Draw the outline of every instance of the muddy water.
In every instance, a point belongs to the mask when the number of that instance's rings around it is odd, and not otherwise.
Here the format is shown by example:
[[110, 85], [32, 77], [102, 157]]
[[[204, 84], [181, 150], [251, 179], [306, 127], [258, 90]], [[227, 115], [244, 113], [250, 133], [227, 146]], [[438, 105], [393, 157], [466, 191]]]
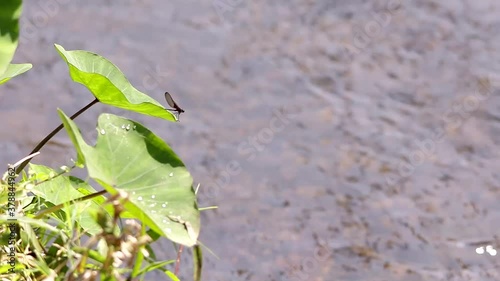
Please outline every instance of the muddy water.
[[[166, 88], [186, 111], [180, 124], [172, 124], [98, 105], [76, 121], [91, 141], [95, 136], [95, 121], [100, 112], [110, 112], [138, 119], [170, 143], [193, 173], [195, 180], [201, 184], [200, 206], [219, 205], [219, 210], [204, 212], [201, 239], [219, 258], [205, 252], [204, 280], [499, 280], [498, 256], [494, 256], [500, 218], [499, 169], [500, 55], [499, 22], [500, 6], [496, 1], [421, 1], [409, 3], [393, 1], [228, 1], [229, 6], [217, 1], [85, 1], [61, 1], [41, 13], [44, 1], [32, 1], [24, 7], [24, 35], [15, 62], [33, 62], [34, 68], [21, 78], [7, 83], [0, 96], [1, 162], [14, 162], [32, 149], [36, 142], [58, 124], [57, 106], [70, 115], [92, 99], [84, 88], [71, 82], [65, 66], [51, 44], [58, 43], [69, 49], [86, 49], [102, 54], [119, 66], [135, 86], [160, 100]], [[73, 153], [68, 138], [61, 132], [36, 161], [57, 166], [68, 162]], [[189, 258], [186, 254], [182, 274], [189, 280]], [[173, 257], [169, 243], [163, 243], [164, 257]]]

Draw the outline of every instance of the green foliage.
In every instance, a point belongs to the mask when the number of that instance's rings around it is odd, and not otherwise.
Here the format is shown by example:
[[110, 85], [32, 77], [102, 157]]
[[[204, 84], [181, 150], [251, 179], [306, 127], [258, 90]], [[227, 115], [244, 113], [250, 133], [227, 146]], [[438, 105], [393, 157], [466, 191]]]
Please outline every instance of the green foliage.
[[[194, 280], [201, 280], [202, 255], [198, 240], [200, 229], [200, 216], [192, 178], [185, 166], [169, 145], [140, 123], [111, 114], [102, 114], [98, 119], [97, 127], [98, 135], [95, 146], [87, 144], [73, 119], [98, 101], [111, 106], [175, 122], [175, 116], [155, 100], [134, 88], [118, 68], [102, 56], [82, 50], [68, 51], [56, 44], [56, 49], [68, 66], [72, 81], [82, 84], [95, 96], [95, 100], [71, 117], [59, 110], [59, 116], [75, 148], [77, 157], [73, 167], [63, 166], [57, 169], [30, 163], [28, 173], [14, 174], [17, 166], [20, 172], [33, 155], [21, 160], [10, 167], [0, 180], [0, 237], [5, 255], [0, 255], [0, 280], [108, 280], [143, 279], [148, 272], [159, 271], [171, 280], [180, 280], [169, 268], [177, 259], [158, 260], [151, 244], [162, 236], [180, 245], [179, 255], [183, 246], [193, 247]], [[10, 64], [19, 38], [18, 20], [21, 12], [21, 1], [3, 0], [0, 4], [0, 84], [30, 69], [32, 64]], [[73, 168], [85, 168], [93, 183], [71, 175]], [[40, 148], [60, 129], [62, 125], [39, 144]]]
[[192, 178], [182, 162], [167, 144], [139, 123], [110, 114], [103, 114], [99, 117], [97, 129], [99, 133], [95, 147], [91, 147], [85, 143], [75, 123], [61, 111], [58, 111], [66, 129], [71, 136], [80, 158], [84, 161], [90, 176], [112, 195], [116, 194], [120, 191], [125, 192], [129, 200], [125, 206], [128, 211], [136, 217], [141, 218], [147, 226], [175, 242], [189, 246], [196, 244], [199, 228], [199, 213], [196, 206], [195, 195], [192, 186]]
[[[30, 172], [33, 176], [30, 180], [37, 183], [31, 190], [36, 196], [51, 207], [55, 205], [63, 204], [82, 197], [89, 194], [98, 192], [86, 182], [76, 177], [64, 175], [64, 174], [56, 176], [57, 172], [45, 166], [30, 164]], [[97, 198], [92, 201], [77, 202], [67, 206], [67, 214], [73, 214], [72, 219], [76, 221], [82, 228], [82, 229], [90, 234], [94, 235], [100, 232], [100, 227], [94, 220], [91, 214], [99, 212], [99, 205], [106, 200], [102, 195], [100, 199]], [[61, 214], [66, 216], [66, 213]]]
[[19, 19], [22, 9], [22, 0], [2, 0], [0, 7], [0, 85], [6, 82], [10, 79], [25, 72], [31, 68], [31, 64], [10, 64], [14, 55], [16, 49], [18, 45], [19, 31]]
[[6, 69], [4, 73], [0, 76], [0, 84], [2, 84], [6, 82], [12, 78], [21, 74], [31, 69], [32, 68], [32, 64], [9, 64]]

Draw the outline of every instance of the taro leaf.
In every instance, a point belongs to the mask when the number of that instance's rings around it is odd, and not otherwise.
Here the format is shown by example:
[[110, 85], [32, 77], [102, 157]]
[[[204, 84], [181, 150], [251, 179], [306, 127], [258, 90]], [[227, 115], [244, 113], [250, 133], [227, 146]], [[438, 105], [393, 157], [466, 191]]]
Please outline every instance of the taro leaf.
[[124, 205], [126, 210], [142, 221], [153, 230], [175, 242], [188, 246], [192, 246], [196, 244], [200, 226], [199, 212], [197, 208], [194, 190], [192, 186], [193, 179], [182, 162], [167, 144], [142, 125], [134, 121], [110, 114], [100, 114], [97, 127], [98, 135], [96, 145], [91, 147], [85, 143], [75, 123], [62, 112], [58, 112], [80, 156], [84, 161], [90, 176], [105, 188], [110, 194], [115, 195], [120, 191], [127, 194], [128, 200]]
[[55, 44], [56, 49], [68, 65], [71, 78], [76, 82], [81, 84], [88, 88], [100, 102], [123, 109], [134, 111], [139, 113], [164, 119], [172, 121], [176, 121], [174, 114], [167, 110], [158, 102], [147, 95], [139, 91], [132, 86], [121, 71], [109, 61], [100, 55], [82, 50], [66, 51], [62, 46]]
[[1, 75], [0, 76], [0, 84], [2, 84], [6, 82], [12, 78], [21, 74], [27, 71], [32, 68], [32, 64], [9, 64], [5, 72]]
[[13, 57], [18, 44], [19, 30], [19, 18], [21, 14], [22, 8], [22, 0], [1, 0], [0, 5], [0, 75], [4, 73], [8, 67]]
[[[56, 172], [48, 167], [40, 165], [30, 164], [30, 173], [34, 174], [35, 178], [39, 183], [31, 190], [34, 194], [41, 197], [55, 205], [64, 203], [83, 197], [88, 194], [97, 192], [88, 183], [76, 177], [63, 175], [56, 176]], [[67, 210], [69, 210], [68, 216], [76, 215], [75, 219], [84, 230], [92, 234], [96, 234], [102, 231], [102, 229], [91, 215], [98, 212], [100, 208], [97, 202], [102, 202], [102, 198], [94, 198], [94, 201], [89, 200], [80, 202], [73, 203]]]

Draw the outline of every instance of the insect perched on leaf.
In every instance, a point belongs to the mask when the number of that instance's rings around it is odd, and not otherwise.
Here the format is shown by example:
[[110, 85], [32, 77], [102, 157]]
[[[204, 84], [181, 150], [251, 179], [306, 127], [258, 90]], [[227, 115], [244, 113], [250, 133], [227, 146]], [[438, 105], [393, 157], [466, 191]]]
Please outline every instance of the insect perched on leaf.
[[178, 113], [173, 115], [175, 116], [175, 117], [178, 122], [179, 118], [179, 117], [181, 113], [186, 112], [181, 108], [179, 107], [168, 92], [165, 92], [165, 98], [168, 104], [172, 109], [168, 109], [166, 110], [172, 111]]

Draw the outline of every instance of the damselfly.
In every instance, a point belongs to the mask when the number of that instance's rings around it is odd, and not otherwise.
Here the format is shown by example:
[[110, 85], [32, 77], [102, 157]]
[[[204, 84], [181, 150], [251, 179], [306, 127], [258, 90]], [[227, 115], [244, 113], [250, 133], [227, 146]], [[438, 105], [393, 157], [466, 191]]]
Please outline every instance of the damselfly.
[[172, 111], [177, 113], [178, 114], [174, 114], [175, 117], [178, 122], [179, 118], [179, 117], [181, 113], [186, 112], [181, 108], [179, 107], [168, 92], [165, 92], [165, 98], [169, 106], [173, 108], [172, 109], [168, 109], [166, 110]]

